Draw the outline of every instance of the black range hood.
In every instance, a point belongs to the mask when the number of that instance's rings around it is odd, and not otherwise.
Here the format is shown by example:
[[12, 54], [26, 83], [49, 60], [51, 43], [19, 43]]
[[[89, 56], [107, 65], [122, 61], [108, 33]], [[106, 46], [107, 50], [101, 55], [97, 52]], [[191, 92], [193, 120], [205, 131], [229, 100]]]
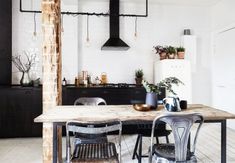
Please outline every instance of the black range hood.
[[125, 42], [120, 39], [119, 34], [119, 0], [110, 0], [109, 8], [110, 10], [110, 37], [106, 42], [101, 48], [101, 50], [113, 50], [124, 51], [129, 49], [130, 48]]

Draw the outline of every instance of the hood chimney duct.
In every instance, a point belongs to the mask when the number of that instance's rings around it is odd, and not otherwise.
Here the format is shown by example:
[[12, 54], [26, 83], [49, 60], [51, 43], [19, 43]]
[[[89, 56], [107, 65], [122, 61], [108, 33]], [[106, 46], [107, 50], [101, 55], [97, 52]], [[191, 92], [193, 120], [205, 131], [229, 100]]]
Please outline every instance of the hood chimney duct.
[[119, 16], [119, 4], [120, 6], [119, 0], [110, 0], [109, 8], [110, 10], [110, 32], [110, 37], [102, 47], [101, 50], [124, 50], [122, 51], [127, 50], [130, 48], [124, 41], [123, 42], [120, 38], [119, 27], [120, 29]]

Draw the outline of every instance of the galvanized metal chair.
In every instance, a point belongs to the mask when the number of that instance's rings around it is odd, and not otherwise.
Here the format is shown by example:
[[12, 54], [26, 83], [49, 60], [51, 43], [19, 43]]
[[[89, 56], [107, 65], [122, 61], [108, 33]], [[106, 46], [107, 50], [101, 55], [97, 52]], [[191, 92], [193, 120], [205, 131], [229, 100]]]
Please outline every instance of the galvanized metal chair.
[[74, 103], [74, 105], [80, 105], [78, 104], [87, 105], [107, 105], [106, 101], [102, 98], [98, 97], [81, 97], [77, 99]]
[[[107, 138], [106, 134], [93, 135], [83, 134], [80, 133], [80, 134], [77, 133], [75, 137], [75, 142], [76, 144], [81, 143], [90, 143], [103, 142], [107, 142]], [[98, 97], [81, 97], [77, 99], [74, 103], [74, 105], [90, 105], [94, 106], [99, 105], [106, 105], [106, 101], [102, 98]], [[90, 127], [92, 127], [91, 125]]]
[[[139, 163], [141, 163], [143, 157], [148, 157], [148, 155], [143, 155], [142, 152], [142, 141], [143, 137], [151, 137], [152, 122], [141, 122], [141, 124], [138, 124], [137, 127], [138, 136], [137, 137], [136, 142], [133, 153], [132, 159], [133, 159], [137, 158], [138, 162]], [[157, 125], [154, 131], [154, 136], [156, 139], [157, 144], [159, 144], [159, 137], [165, 137], [166, 143], [169, 143], [169, 139], [168, 136], [170, 135], [171, 131], [172, 130], [167, 130], [166, 127], [165, 123], [164, 123]]]
[[[153, 155], [156, 156], [156, 162], [197, 162], [197, 160], [195, 154], [196, 143], [199, 131], [204, 120], [202, 116], [202, 115], [195, 113], [191, 114], [175, 113], [169, 113], [155, 118], [153, 122], [152, 128], [151, 139], [151, 143], [149, 155], [149, 163], [151, 163]], [[164, 122], [168, 124], [172, 129], [173, 134], [174, 138], [175, 144], [153, 144], [154, 134], [156, 123], [160, 123], [158, 122]], [[196, 132], [194, 138], [192, 149], [188, 148], [188, 146], [190, 135], [190, 130], [192, 126], [196, 121], [200, 124], [197, 127]]]
[[[66, 127], [66, 161], [67, 163], [82, 162], [105, 162], [109, 163], [114, 162], [121, 162], [121, 140], [122, 124], [120, 120], [109, 120], [111, 121], [107, 121], [91, 122], [85, 123], [78, 121], [73, 121], [67, 122]], [[112, 132], [115, 131], [119, 131], [118, 140], [118, 142], [119, 152], [117, 152], [115, 144], [113, 142], [109, 142], [99, 143], [101, 142], [93, 143], [87, 143], [75, 144], [75, 146], [72, 154], [71, 151], [71, 144], [70, 135], [71, 133], [75, 133], [93, 135], [107, 133]]]

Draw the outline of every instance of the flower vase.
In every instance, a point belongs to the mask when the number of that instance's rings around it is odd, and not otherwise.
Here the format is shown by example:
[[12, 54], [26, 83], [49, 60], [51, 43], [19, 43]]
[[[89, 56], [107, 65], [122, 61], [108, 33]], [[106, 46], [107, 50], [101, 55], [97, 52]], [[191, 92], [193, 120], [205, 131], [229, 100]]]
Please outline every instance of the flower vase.
[[156, 93], [152, 93], [152, 91], [150, 94], [150, 92], [146, 94], [146, 99], [145, 103], [148, 105], [152, 106], [153, 108], [157, 108], [158, 105], [157, 101], [158, 102], [157, 98], [157, 94]]
[[29, 72], [22, 72], [22, 76], [20, 81], [20, 85], [23, 86], [30, 86], [31, 85], [31, 81], [29, 76]]

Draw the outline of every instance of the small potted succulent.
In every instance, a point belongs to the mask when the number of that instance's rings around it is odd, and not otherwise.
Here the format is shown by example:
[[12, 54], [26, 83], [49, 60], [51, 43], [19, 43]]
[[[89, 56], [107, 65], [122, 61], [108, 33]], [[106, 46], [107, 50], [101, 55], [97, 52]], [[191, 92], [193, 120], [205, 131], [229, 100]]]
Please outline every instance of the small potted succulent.
[[176, 54], [176, 50], [173, 46], [169, 46], [168, 48], [167, 46], [167, 55], [169, 59], [174, 59]]
[[177, 58], [180, 59], [184, 59], [185, 53], [185, 48], [183, 47], [179, 47], [175, 50], [177, 50]]
[[160, 45], [154, 47], [156, 54], [159, 54], [160, 58], [160, 60], [167, 59], [167, 47], [159, 46]]
[[139, 69], [135, 71], [135, 77], [136, 85], [139, 86], [142, 84], [143, 76], [144, 74], [142, 69]]
[[151, 84], [150, 85], [147, 81], [143, 80], [143, 85], [147, 93], [146, 96], [146, 104], [151, 106], [155, 108], [157, 108], [157, 95], [159, 95], [163, 92], [161, 92], [161, 88], [163, 87], [167, 90], [174, 95], [176, 95], [172, 88], [172, 85], [177, 85], [182, 84], [184, 83], [177, 78], [175, 77], [169, 77], [167, 78], [166, 78], [155, 85]]

